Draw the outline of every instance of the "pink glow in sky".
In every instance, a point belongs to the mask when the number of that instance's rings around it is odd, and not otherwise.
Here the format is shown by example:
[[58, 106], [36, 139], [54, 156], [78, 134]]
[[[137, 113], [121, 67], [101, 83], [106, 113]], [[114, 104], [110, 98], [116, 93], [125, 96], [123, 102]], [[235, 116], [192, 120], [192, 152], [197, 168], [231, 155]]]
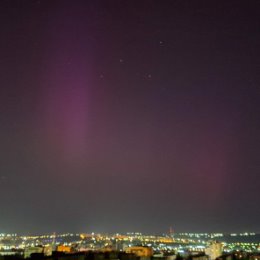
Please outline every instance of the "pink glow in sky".
[[90, 93], [89, 94], [90, 56], [86, 49], [87, 42], [77, 42], [72, 36], [76, 37], [81, 33], [81, 29], [72, 25], [69, 21], [66, 21], [68, 27], [74, 32], [73, 36], [67, 34], [68, 28], [64, 29], [64, 24], [60, 24], [59, 20], [64, 18], [62, 4], [57, 11], [53, 12], [53, 16], [49, 19], [57, 25], [53, 28], [49, 28], [47, 47], [53, 51], [49, 55], [49, 59], [45, 61], [45, 70], [43, 74], [43, 91], [44, 123], [47, 130], [47, 138], [53, 147], [53, 149], [58, 151], [66, 157], [66, 159], [80, 157], [84, 155], [85, 144], [87, 136], [89, 105]]

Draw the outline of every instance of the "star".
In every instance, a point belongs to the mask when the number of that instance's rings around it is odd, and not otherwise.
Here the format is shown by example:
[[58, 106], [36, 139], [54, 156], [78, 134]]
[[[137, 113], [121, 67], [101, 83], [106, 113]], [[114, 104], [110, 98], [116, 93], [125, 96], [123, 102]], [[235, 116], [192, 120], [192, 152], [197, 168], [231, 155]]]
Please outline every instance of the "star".
[[164, 46], [164, 41], [161, 40], [160, 39], [159, 44], [161, 47]]
[[152, 76], [151, 74], [145, 74], [143, 75], [144, 79], [149, 80], [153, 77]]

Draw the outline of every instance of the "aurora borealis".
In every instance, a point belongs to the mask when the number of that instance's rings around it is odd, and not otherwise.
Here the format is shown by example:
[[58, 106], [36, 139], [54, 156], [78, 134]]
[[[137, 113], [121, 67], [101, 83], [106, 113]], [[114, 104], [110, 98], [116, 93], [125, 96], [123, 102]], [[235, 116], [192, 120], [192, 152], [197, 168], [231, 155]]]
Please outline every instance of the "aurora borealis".
[[22, 232], [26, 233], [76, 231], [117, 232], [137, 231], [155, 233], [166, 232], [170, 226], [179, 231], [226, 232], [259, 231], [259, 147], [260, 141], [259, 52], [259, 2], [254, 0], [247, 3], [240, 1], [122, 1], [118, 0], [98, 1], [15, 0], [0, 2], [1, 35], [0, 138], [0, 229], [7, 232]]

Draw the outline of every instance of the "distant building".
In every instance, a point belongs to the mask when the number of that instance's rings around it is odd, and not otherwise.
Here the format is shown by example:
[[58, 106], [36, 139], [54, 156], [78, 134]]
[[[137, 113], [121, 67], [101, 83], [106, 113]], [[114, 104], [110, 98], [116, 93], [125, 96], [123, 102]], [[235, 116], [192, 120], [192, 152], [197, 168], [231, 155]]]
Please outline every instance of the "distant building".
[[151, 247], [139, 246], [135, 246], [133, 247], [129, 247], [125, 249], [126, 254], [127, 253], [131, 253], [134, 254], [139, 257], [149, 257], [153, 256], [153, 249]]
[[29, 247], [25, 248], [24, 253], [24, 258], [28, 258], [31, 257], [32, 254], [36, 254], [43, 253], [44, 249], [42, 246], [32, 246], [34, 247]]
[[60, 252], [68, 253], [72, 253], [73, 251], [71, 246], [59, 245], [57, 247], [57, 251]]
[[211, 241], [213, 242], [210, 242], [209, 246], [205, 249], [205, 253], [209, 256], [209, 260], [214, 260], [218, 257], [222, 255], [222, 250], [223, 248], [222, 243], [215, 241]]
[[51, 256], [52, 254], [52, 247], [50, 246], [31, 246], [33, 247], [29, 247], [25, 248], [24, 253], [24, 258], [28, 258], [32, 256], [34, 254], [43, 254], [45, 256]]
[[52, 248], [53, 250], [52, 246], [44, 246], [43, 248], [43, 252], [45, 256], [51, 256], [52, 254]]

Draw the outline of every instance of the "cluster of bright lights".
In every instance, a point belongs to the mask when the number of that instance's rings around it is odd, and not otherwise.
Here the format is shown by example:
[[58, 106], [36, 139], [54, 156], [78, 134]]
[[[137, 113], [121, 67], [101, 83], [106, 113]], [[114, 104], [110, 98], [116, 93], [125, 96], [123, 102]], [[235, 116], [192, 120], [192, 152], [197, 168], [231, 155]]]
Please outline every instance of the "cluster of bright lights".
[[240, 234], [234, 233], [230, 234], [230, 236], [255, 236], [256, 234], [252, 232], [246, 232], [244, 233], [238, 233]]
[[[102, 248], [121, 248], [118, 250], [124, 250], [124, 248], [139, 245], [152, 247], [155, 252], [183, 253], [184, 252], [204, 252], [210, 245], [209, 241], [223, 240], [224, 235], [221, 233], [181, 233], [161, 236], [149, 235], [144, 235], [141, 233], [128, 233], [124, 235], [117, 233], [112, 235], [92, 233], [86, 234], [70, 233], [41, 235], [35, 236], [17, 236], [17, 234], [8, 234], [0, 233], [0, 249], [6, 251], [15, 249], [16, 250], [24, 250], [29, 247], [34, 247], [39, 245], [44, 246], [55, 246], [62, 245], [66, 247], [70, 247], [77, 244], [79, 250], [102, 250]], [[242, 250], [245, 252], [258, 252], [260, 248], [260, 243], [241, 243], [243, 242], [231, 243], [223, 242], [223, 252], [229, 253], [238, 250]], [[234, 234], [230, 234], [230, 236], [252, 236], [256, 233], [247, 233]], [[5, 241], [2, 244], [1, 241]]]

